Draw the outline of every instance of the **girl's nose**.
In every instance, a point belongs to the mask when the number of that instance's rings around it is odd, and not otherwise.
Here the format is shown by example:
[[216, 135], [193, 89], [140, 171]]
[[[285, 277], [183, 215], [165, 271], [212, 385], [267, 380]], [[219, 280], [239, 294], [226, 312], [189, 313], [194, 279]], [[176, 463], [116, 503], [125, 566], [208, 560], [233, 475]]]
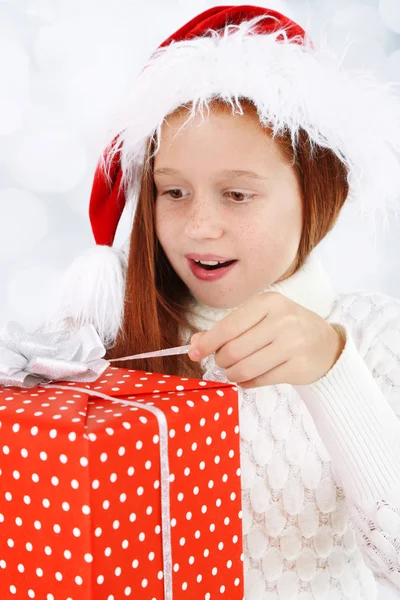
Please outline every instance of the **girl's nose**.
[[218, 238], [222, 233], [222, 225], [219, 213], [212, 201], [204, 200], [194, 201], [190, 205], [186, 214], [185, 233], [188, 237], [195, 238]]

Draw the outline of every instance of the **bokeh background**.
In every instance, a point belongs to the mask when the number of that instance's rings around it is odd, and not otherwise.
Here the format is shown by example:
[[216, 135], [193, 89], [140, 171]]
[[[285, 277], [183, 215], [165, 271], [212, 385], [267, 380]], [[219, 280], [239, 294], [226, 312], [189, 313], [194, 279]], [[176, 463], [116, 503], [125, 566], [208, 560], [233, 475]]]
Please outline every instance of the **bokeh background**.
[[[107, 119], [119, 97], [156, 47], [175, 30], [198, 13], [214, 5], [237, 4], [241, 2], [214, 2], [203, 0], [0, 0], [0, 325], [14, 319], [29, 329], [39, 327], [49, 310], [62, 274], [74, 257], [93, 245], [87, 210], [94, 169], [103, 146]], [[400, 82], [400, 0], [272, 0], [266, 3], [260, 0], [255, 4], [277, 9], [298, 21], [310, 34], [315, 43], [325, 39], [342, 55], [344, 64], [351, 68], [372, 70], [381, 80]], [[379, 223], [372, 227], [359, 220], [356, 215], [343, 211], [340, 222], [319, 247], [319, 253], [338, 290], [347, 291], [369, 288], [400, 298], [400, 221], [393, 215], [386, 229]], [[116, 245], [122, 245], [129, 235], [131, 216], [126, 214], [117, 233]], [[379, 600], [389, 600], [400, 597], [381, 587]], [[371, 119], [379, 119], [379, 114], [371, 114]]]

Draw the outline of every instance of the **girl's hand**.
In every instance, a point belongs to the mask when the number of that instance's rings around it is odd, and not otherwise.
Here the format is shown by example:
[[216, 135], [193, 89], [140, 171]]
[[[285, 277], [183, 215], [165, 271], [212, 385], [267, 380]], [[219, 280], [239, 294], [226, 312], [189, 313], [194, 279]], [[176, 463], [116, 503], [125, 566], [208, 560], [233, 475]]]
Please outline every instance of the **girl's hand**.
[[[240, 384], [244, 388], [251, 388], [268, 385], [281, 384], [303, 385], [315, 382], [327, 373], [337, 361], [345, 345], [345, 330], [337, 325], [331, 325], [325, 319], [277, 292], [264, 292], [254, 297], [244, 305], [236, 309], [219, 322], [209, 331], [196, 333], [192, 336], [189, 357], [193, 360], [199, 360], [215, 352], [216, 364], [225, 370], [225, 375], [228, 381]], [[197, 356], [192, 350], [198, 350]]]

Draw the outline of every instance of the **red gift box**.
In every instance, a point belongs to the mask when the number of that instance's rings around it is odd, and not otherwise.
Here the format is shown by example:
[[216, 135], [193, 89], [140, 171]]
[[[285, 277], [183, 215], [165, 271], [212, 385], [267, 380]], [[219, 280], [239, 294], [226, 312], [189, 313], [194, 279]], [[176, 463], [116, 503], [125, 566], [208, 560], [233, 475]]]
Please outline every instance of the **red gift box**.
[[[189, 598], [243, 600], [243, 581], [240, 464], [237, 388], [230, 384], [115, 368], [111, 367], [93, 384], [65, 383], [55, 384], [72, 389], [53, 389], [38, 387], [34, 389], [0, 388], [0, 598], [34, 598], [42, 600], [116, 600], [129, 597], [142, 600], [164, 600], [170, 591], [174, 600]], [[168, 445], [164, 469], [169, 468], [169, 477], [163, 479], [160, 461], [164, 440]], [[162, 439], [160, 428], [163, 416], [168, 430]], [[115, 397], [115, 402], [90, 395], [95, 393]], [[168, 571], [168, 550], [172, 553]], [[168, 572], [172, 583], [168, 589]]]

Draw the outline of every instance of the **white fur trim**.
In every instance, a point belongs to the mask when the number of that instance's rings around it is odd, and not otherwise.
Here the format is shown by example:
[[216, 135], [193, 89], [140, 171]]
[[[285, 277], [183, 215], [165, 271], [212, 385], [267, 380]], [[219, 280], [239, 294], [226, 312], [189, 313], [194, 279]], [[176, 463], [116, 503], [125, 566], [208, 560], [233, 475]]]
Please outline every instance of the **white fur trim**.
[[118, 135], [116, 150], [122, 145], [123, 180], [130, 192], [130, 199], [136, 200], [146, 142], [156, 131], [159, 136], [164, 118], [180, 105], [192, 100], [197, 108], [207, 108], [209, 99], [216, 94], [231, 102], [233, 109], [241, 95], [251, 99], [257, 107], [260, 121], [272, 128], [275, 134], [289, 128], [294, 141], [299, 128], [303, 128], [313, 142], [333, 150], [349, 169], [350, 201], [358, 211], [374, 220], [376, 212], [386, 216], [387, 209], [399, 211], [400, 177], [400, 99], [394, 90], [395, 83], [383, 83], [364, 71], [346, 71], [341, 65], [341, 59], [325, 49], [314, 50], [309, 44], [299, 45], [287, 39], [283, 42], [276, 42], [276, 37], [282, 34], [282, 30], [272, 34], [252, 35], [253, 27], [260, 17], [239, 25], [227, 27], [221, 37], [216, 31], [210, 36], [172, 44], [155, 52], [119, 106], [109, 132], [110, 140]]
[[93, 324], [103, 343], [108, 348], [114, 341], [122, 322], [123, 313], [127, 260], [125, 252], [106, 246], [96, 246], [75, 259], [64, 275], [61, 284], [58, 297], [52, 314], [44, 326], [48, 330], [54, 330], [67, 328], [76, 329], [88, 323]]

